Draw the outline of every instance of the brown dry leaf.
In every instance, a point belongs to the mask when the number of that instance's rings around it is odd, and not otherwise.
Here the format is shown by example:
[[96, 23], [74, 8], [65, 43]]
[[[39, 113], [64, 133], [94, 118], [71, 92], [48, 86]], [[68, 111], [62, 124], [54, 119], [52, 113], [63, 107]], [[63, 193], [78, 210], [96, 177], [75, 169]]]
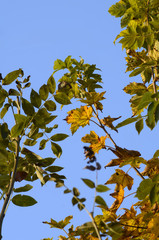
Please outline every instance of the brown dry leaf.
[[105, 184], [115, 184], [122, 185], [124, 189], [126, 187], [130, 190], [131, 190], [133, 183], [133, 178], [126, 173], [122, 170], [118, 169], [116, 169], [116, 173], [113, 174], [110, 178]]
[[103, 137], [105, 136], [99, 137], [94, 131], [90, 131], [90, 134], [86, 134], [84, 137], [83, 136], [81, 140], [85, 143], [90, 143], [91, 145], [89, 146], [92, 150], [94, 153], [98, 153], [100, 149], [106, 148], [105, 147], [105, 140], [107, 137], [108, 136]]
[[91, 107], [83, 106], [79, 107], [81, 108], [77, 108], [68, 112], [68, 115], [65, 120], [66, 120], [68, 124], [71, 124], [71, 128], [70, 128], [73, 135], [81, 125], [83, 127], [86, 126], [88, 123], [89, 125], [89, 122], [92, 116], [92, 109]]
[[120, 206], [123, 201], [124, 197], [124, 189], [122, 185], [121, 184], [117, 184], [115, 190], [115, 192], [111, 194], [110, 195], [116, 199], [110, 208], [110, 209], [112, 212], [116, 212]]
[[113, 131], [114, 129], [117, 133], [118, 131], [114, 126], [112, 123], [114, 121], [119, 119], [120, 118], [122, 117], [120, 116], [116, 118], [111, 118], [109, 115], [108, 117], [104, 117], [104, 119], [101, 119], [101, 123], [106, 126], [112, 129]]
[[159, 174], [159, 160], [158, 158], [154, 158], [149, 160], [148, 159], [147, 164], [143, 172], [142, 173], [143, 176], [149, 176], [151, 178], [157, 174]]

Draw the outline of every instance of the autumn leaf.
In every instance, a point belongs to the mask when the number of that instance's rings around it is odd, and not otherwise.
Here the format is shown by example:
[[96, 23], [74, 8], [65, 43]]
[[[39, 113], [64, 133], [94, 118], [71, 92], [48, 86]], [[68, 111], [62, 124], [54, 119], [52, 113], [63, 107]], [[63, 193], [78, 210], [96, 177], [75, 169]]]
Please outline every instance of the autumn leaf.
[[106, 92], [99, 93], [93, 92], [86, 92], [85, 94], [86, 100], [82, 100], [80, 101], [88, 104], [90, 105], [95, 104], [96, 104], [100, 101], [106, 99], [103, 97]]
[[149, 160], [148, 160], [146, 164], [146, 166], [143, 172], [142, 173], [143, 176], [149, 176], [151, 178], [157, 174], [159, 174], [159, 159], [157, 158], [153, 158]]
[[120, 116], [116, 118], [111, 118], [109, 115], [108, 117], [104, 117], [104, 119], [101, 119], [101, 123], [106, 126], [112, 129], [113, 131], [114, 129], [117, 133], [118, 131], [114, 126], [112, 123], [113, 121], [117, 120], [122, 116]]
[[84, 127], [89, 124], [89, 122], [92, 116], [92, 109], [91, 107], [83, 106], [79, 107], [81, 108], [77, 108], [68, 112], [68, 115], [65, 120], [66, 120], [68, 124], [71, 124], [71, 128], [70, 128], [73, 135], [76, 131], [77, 131], [80, 126]]
[[123, 201], [124, 197], [124, 189], [123, 185], [119, 184], [117, 184], [115, 190], [115, 192], [111, 194], [110, 195], [116, 199], [110, 208], [111, 211], [116, 212], [120, 206]]
[[105, 184], [115, 184], [122, 185], [123, 188], [127, 187], [129, 191], [130, 190], [131, 190], [133, 183], [133, 178], [126, 173], [122, 170], [120, 169], [116, 169], [116, 173], [113, 174], [110, 178]]
[[149, 221], [148, 226], [148, 230], [150, 230], [150, 231], [152, 235], [151, 234], [151, 239], [154, 240], [158, 239], [159, 233], [159, 224], [158, 226], [159, 222], [159, 215], [157, 214], [156, 216], [152, 217], [153, 218]]
[[98, 153], [100, 149], [106, 148], [105, 147], [105, 140], [107, 137], [108, 136], [103, 137], [105, 136], [99, 137], [94, 131], [90, 131], [90, 134], [86, 134], [84, 137], [83, 136], [81, 140], [85, 143], [90, 143], [91, 145], [89, 146], [92, 150], [94, 153]]

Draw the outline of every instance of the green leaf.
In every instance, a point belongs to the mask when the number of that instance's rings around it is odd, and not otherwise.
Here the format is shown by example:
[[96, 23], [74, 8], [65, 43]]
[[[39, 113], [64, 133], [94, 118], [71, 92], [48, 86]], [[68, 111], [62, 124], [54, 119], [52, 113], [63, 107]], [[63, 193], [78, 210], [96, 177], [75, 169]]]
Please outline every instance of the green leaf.
[[123, 121], [118, 124], [117, 124], [116, 128], [119, 128], [132, 123], [137, 121], [140, 117], [138, 115], [137, 117], [131, 118], [127, 118], [127, 119]]
[[34, 115], [35, 111], [33, 105], [27, 100], [23, 98], [22, 99], [22, 107], [24, 111], [25, 114], [30, 116]]
[[52, 68], [56, 71], [63, 69], [67, 66], [66, 65], [62, 60], [58, 59], [54, 62], [54, 67]]
[[99, 192], [106, 192], [107, 191], [111, 189], [104, 185], [99, 185], [96, 187], [96, 191]]
[[142, 97], [138, 106], [138, 110], [142, 109], [148, 106], [150, 102], [152, 102], [153, 101], [151, 97], [152, 95], [152, 93], [148, 92], [144, 93], [144, 95]]
[[36, 169], [36, 174], [39, 180], [40, 180], [43, 186], [45, 183], [41, 169], [37, 166]]
[[9, 131], [7, 123], [3, 123], [1, 126], [1, 134], [3, 139], [6, 139], [9, 133]]
[[53, 94], [55, 91], [56, 87], [56, 83], [54, 78], [53, 75], [51, 75], [47, 82], [47, 85], [50, 93]]
[[14, 196], [12, 199], [12, 201], [15, 205], [23, 207], [32, 206], [36, 204], [37, 202], [35, 199], [29, 196], [25, 195], [17, 194], [19, 195]]
[[117, 2], [117, 3], [111, 6], [108, 11], [110, 14], [116, 17], [121, 17], [126, 11], [127, 10], [126, 5], [124, 2]]
[[39, 94], [33, 89], [32, 88], [30, 96], [31, 104], [37, 108], [39, 108], [41, 105], [41, 99]]
[[39, 90], [39, 92], [41, 99], [45, 101], [48, 97], [49, 93], [49, 89], [47, 85], [45, 84], [41, 86]]
[[153, 156], [153, 158], [158, 158], [159, 156], [159, 150], [157, 150]]
[[37, 141], [33, 139], [34, 140], [30, 139], [26, 139], [24, 142], [24, 145], [30, 146], [34, 146], [37, 142]]
[[20, 96], [20, 94], [17, 90], [13, 89], [10, 89], [8, 93], [10, 96]]
[[9, 175], [0, 175], [0, 187], [3, 188], [7, 185], [9, 184], [10, 179]]
[[62, 151], [61, 147], [57, 144], [53, 142], [51, 142], [51, 148], [53, 152], [55, 155], [56, 156], [59, 158], [61, 156], [62, 152]]
[[24, 123], [18, 123], [14, 125], [11, 130], [11, 137], [13, 138], [17, 137], [21, 135], [24, 129]]
[[56, 142], [57, 141], [61, 141], [67, 138], [68, 137], [70, 137], [66, 134], [59, 133], [54, 135], [51, 137], [51, 140]]
[[142, 130], [144, 126], [142, 117], [140, 120], [136, 122], [135, 127], [138, 133], [139, 135]]
[[44, 105], [48, 111], [55, 111], [56, 110], [56, 106], [55, 102], [51, 101], [53, 100], [49, 100], [45, 102]]
[[136, 197], [140, 200], [146, 199], [145, 198], [149, 193], [150, 195], [150, 192], [154, 184], [151, 179], [144, 179], [140, 184], [138, 188], [137, 187], [137, 191], [135, 197]]
[[43, 150], [45, 148], [46, 144], [48, 141], [49, 140], [42, 139], [39, 146], [39, 150]]
[[95, 183], [89, 179], [84, 179], [83, 177], [82, 180], [87, 186], [91, 188], [95, 188]]
[[55, 96], [54, 94], [54, 98], [56, 101], [57, 102], [63, 105], [67, 105], [72, 103], [71, 102], [66, 94], [62, 92], [58, 92]]
[[2, 84], [5, 85], [9, 85], [10, 84], [20, 76], [20, 75], [23, 76], [23, 71], [24, 70], [21, 69], [13, 71], [6, 75], [6, 77], [2, 80]]
[[150, 198], [151, 204], [152, 206], [155, 202], [159, 203], [159, 183], [156, 183], [151, 190], [150, 194]]
[[159, 104], [157, 104], [157, 106], [155, 110], [155, 122], [157, 123], [159, 119]]
[[141, 68], [138, 68], [132, 71], [130, 75], [128, 76], [131, 77], [136, 76], [142, 72], [144, 71], [144, 67], [139, 67]]
[[0, 89], [0, 103], [3, 103], [8, 95], [7, 91], [3, 89]]
[[63, 168], [64, 167], [56, 166], [49, 166], [51, 167], [47, 167], [45, 170], [45, 171], [54, 172], [58, 172], [62, 170]]
[[17, 192], [15, 193], [20, 192], [25, 192], [30, 190], [34, 187], [28, 184], [25, 185], [25, 186], [14, 189], [14, 192]]
[[2, 110], [1, 111], [0, 115], [1, 119], [3, 119], [8, 110], [10, 106], [10, 104], [5, 104]]
[[107, 206], [107, 205], [104, 199], [100, 196], [96, 196], [95, 198], [95, 202], [100, 205], [108, 207]]

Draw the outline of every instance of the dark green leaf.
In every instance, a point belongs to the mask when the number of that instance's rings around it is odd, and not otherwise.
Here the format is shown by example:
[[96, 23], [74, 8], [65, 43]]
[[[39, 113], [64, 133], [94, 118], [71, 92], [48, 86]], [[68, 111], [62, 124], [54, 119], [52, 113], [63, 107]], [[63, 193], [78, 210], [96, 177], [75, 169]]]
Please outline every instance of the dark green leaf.
[[45, 84], [41, 86], [39, 90], [39, 92], [41, 99], [45, 101], [48, 97], [49, 93], [49, 89], [47, 85]]
[[9, 95], [14, 96], [20, 96], [20, 94], [17, 90], [13, 89], [10, 89], [8, 93]]
[[95, 188], [95, 183], [89, 179], [83, 179], [82, 177], [82, 180], [87, 186], [91, 188]]
[[25, 186], [14, 189], [14, 192], [25, 192], [30, 190], [34, 187], [28, 184], [26, 185]]
[[11, 130], [11, 137], [15, 138], [16, 137], [22, 134], [22, 133], [24, 129], [24, 123], [18, 123], [14, 125]]
[[138, 188], [137, 187], [137, 191], [135, 197], [136, 197], [140, 200], [146, 199], [145, 198], [150, 192], [154, 184], [151, 179], [144, 179], [140, 184]]
[[53, 100], [49, 100], [45, 102], [44, 105], [48, 111], [55, 111], [56, 110], [56, 106], [55, 102], [51, 101]]
[[35, 113], [35, 111], [33, 105], [27, 100], [23, 98], [22, 99], [22, 107], [24, 111], [25, 114], [31, 116]]
[[2, 84], [5, 85], [9, 85], [10, 84], [20, 76], [20, 75], [23, 76], [23, 72], [22, 69], [17, 70], [13, 71], [6, 75], [6, 77], [2, 80]]
[[44, 170], [51, 172], [58, 172], [62, 170], [63, 168], [64, 167], [56, 166], [51, 166], [49, 167], [48, 167]]
[[0, 175], [0, 187], [3, 188], [7, 185], [9, 184], [10, 179], [9, 175]]
[[72, 103], [71, 102], [68, 97], [64, 92], [58, 92], [55, 96], [54, 94], [54, 99], [59, 103], [63, 105], [67, 105]]
[[99, 185], [96, 187], [96, 191], [99, 192], [105, 192], [109, 190], [110, 190], [107, 186], [103, 185]]
[[151, 204], [152, 206], [155, 202], [159, 203], [159, 183], [156, 183], [152, 188], [150, 194], [150, 198]]
[[144, 93], [144, 95], [142, 97], [138, 106], [138, 110], [142, 109], [148, 106], [150, 102], [152, 102], [153, 101], [151, 97], [152, 95], [152, 93], [148, 92]]
[[53, 94], [55, 91], [56, 87], [56, 83], [54, 78], [53, 75], [51, 75], [47, 82], [47, 85], [50, 93]]
[[17, 194], [19, 195], [17, 195], [12, 198], [12, 201], [15, 205], [23, 207], [31, 206], [37, 203], [37, 201], [33, 198], [29, 196], [25, 195]]
[[62, 152], [62, 151], [61, 147], [57, 144], [53, 142], [51, 142], [51, 148], [53, 152], [55, 155], [56, 156], [59, 158], [61, 156]]
[[107, 206], [107, 205], [104, 199], [100, 196], [96, 196], [95, 201], [96, 203], [100, 205], [108, 207]]
[[57, 141], [61, 141], [67, 138], [68, 137], [70, 137], [66, 134], [58, 133], [60, 134], [56, 134], [51, 137], [51, 140], [56, 142]]
[[0, 89], [0, 103], [3, 103], [8, 95], [7, 91], [3, 89]]
[[28, 139], [27, 138], [24, 142], [24, 145], [30, 146], [34, 146], [37, 142], [36, 140]]
[[9, 133], [9, 131], [7, 123], [3, 123], [1, 127], [1, 134], [3, 139], [7, 138], [7, 137]]
[[3, 119], [8, 110], [10, 106], [10, 104], [5, 104], [2, 110], [1, 111], [1, 115], [0, 113], [1, 119]]
[[41, 105], [41, 100], [40, 96], [37, 92], [32, 89], [30, 96], [31, 104], [36, 107], [39, 108]]
[[155, 110], [155, 122], [157, 123], [159, 119], [159, 104], [158, 104]]
[[138, 133], [139, 135], [142, 130], [144, 126], [142, 117], [140, 120], [136, 122], [135, 127]]
[[68, 189], [66, 189], [65, 191], [64, 189], [64, 194], [70, 193], [72, 191]]

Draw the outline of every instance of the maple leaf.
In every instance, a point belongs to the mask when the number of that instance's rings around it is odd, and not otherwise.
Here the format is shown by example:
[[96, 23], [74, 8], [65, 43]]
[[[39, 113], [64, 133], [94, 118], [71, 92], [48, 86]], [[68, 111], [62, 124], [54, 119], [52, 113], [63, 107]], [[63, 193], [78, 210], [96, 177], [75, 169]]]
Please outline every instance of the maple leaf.
[[142, 158], [139, 157], [141, 156], [140, 152], [133, 150], [129, 150], [125, 148], [122, 148], [118, 146], [117, 145], [115, 149], [113, 148], [109, 148], [109, 150], [110, 150], [119, 158], [115, 159], [112, 159], [105, 167], [105, 168], [107, 167], [120, 165], [120, 167], [124, 165], [129, 164], [134, 167], [138, 167], [140, 164], [141, 163], [147, 163], [145, 162], [147, 161]]
[[107, 137], [108, 136], [103, 137], [105, 136], [99, 137], [94, 131], [90, 131], [90, 134], [86, 134], [84, 137], [83, 136], [81, 140], [85, 143], [90, 143], [91, 145], [89, 146], [92, 150], [94, 153], [98, 153], [100, 149], [106, 148], [105, 147], [105, 140]]
[[89, 104], [89, 105], [96, 104], [100, 101], [106, 99], [103, 97], [106, 92], [105, 91], [100, 93], [93, 92], [89, 92], [85, 93], [86, 100], [81, 100], [81, 102]]
[[105, 184], [115, 184], [122, 185], [124, 189], [126, 187], [127, 187], [129, 191], [130, 190], [131, 190], [133, 183], [133, 178], [126, 173], [122, 170], [120, 169], [116, 169], [116, 173], [113, 174], [110, 178]]
[[114, 126], [112, 123], [114, 121], [122, 117], [120, 116], [116, 118], [111, 118], [109, 115], [108, 117], [104, 117], [104, 119], [101, 119], [101, 123], [106, 126], [112, 129], [113, 131], [114, 129], [117, 133], [118, 131]]
[[91, 107], [83, 106], [79, 107], [81, 108], [77, 108], [68, 112], [68, 115], [65, 120], [66, 120], [68, 124], [71, 124], [71, 128], [70, 128], [73, 135], [81, 125], [83, 127], [87, 125], [88, 125], [90, 120], [92, 116], [92, 109]]

